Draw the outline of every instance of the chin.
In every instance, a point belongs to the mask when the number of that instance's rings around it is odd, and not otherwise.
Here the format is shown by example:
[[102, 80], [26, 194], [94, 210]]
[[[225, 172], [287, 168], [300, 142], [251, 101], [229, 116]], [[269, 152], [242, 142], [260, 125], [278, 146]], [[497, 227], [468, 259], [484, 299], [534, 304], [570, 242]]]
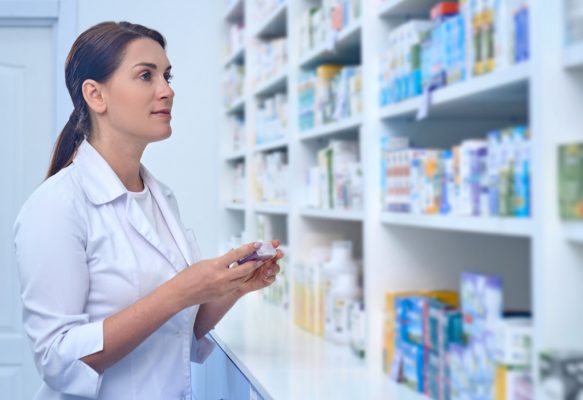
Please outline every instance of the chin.
[[172, 129], [168, 129], [167, 131], [161, 132], [155, 134], [150, 137], [150, 141], [153, 142], [161, 141], [167, 139], [171, 136], [172, 132]]

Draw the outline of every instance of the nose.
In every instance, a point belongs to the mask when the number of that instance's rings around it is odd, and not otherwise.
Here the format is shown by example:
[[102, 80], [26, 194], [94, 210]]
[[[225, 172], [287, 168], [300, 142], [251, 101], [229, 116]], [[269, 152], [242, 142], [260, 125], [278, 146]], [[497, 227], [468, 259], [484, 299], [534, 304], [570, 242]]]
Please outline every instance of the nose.
[[159, 95], [160, 99], [168, 99], [172, 100], [175, 94], [174, 90], [172, 88], [169, 83], [165, 79], [161, 81], [163, 82], [161, 85]]

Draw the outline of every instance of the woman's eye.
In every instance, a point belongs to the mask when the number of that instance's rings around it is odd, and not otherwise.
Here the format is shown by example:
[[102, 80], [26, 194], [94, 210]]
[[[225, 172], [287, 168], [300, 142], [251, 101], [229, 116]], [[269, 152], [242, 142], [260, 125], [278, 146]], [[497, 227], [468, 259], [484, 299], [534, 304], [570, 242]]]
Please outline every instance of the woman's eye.
[[174, 76], [173, 74], [169, 73], [165, 75], [165, 78], [168, 83], [169, 83], [173, 80]]
[[151, 79], [151, 73], [149, 72], [144, 72], [144, 73], [140, 75], [140, 79], [144, 80], [145, 81], [150, 81]]

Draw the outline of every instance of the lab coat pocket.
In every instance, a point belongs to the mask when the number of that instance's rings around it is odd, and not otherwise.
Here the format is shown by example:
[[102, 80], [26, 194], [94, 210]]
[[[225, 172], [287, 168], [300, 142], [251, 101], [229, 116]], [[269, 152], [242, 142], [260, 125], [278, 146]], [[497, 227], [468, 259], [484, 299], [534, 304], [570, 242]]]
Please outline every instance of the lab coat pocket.
[[189, 247], [192, 257], [194, 264], [202, 259], [202, 255], [197, 241], [193, 230], [188, 228], [186, 229], [185, 230], [185, 234]]

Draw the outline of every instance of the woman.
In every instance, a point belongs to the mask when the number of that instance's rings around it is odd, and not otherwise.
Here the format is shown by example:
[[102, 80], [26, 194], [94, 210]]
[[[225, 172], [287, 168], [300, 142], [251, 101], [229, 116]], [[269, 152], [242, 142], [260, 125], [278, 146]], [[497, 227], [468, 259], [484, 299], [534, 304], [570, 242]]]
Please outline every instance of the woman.
[[279, 270], [277, 262], [283, 255], [279, 249], [275, 258], [261, 265], [253, 261], [228, 269], [233, 262], [253, 252], [259, 244], [247, 244], [215, 259], [200, 260], [194, 236], [182, 227], [174, 195], [139, 163], [147, 144], [169, 137], [173, 92], [170, 86], [171, 68], [165, 52], [165, 40], [158, 32], [136, 24], [107, 22], [88, 29], [75, 41], [66, 61], [66, 83], [75, 108], [57, 141], [47, 178], [25, 203], [15, 223], [15, 245], [20, 275], [24, 326], [31, 341], [36, 364], [44, 382], [37, 399], [191, 399], [190, 361], [200, 361], [208, 354], [210, 342], [204, 336], [243, 294], [272, 285]]

